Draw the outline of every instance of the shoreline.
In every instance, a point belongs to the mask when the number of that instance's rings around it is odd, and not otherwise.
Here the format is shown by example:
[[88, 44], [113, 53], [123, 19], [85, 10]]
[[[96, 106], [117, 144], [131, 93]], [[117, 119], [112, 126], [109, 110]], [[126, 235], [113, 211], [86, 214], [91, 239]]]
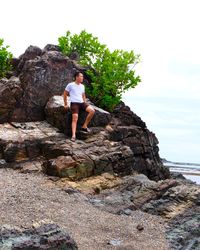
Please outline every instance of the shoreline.
[[178, 173], [182, 174], [185, 178], [194, 182], [198, 185], [200, 185], [200, 165], [196, 163], [195, 164], [191, 163], [187, 163], [173, 162], [164, 160], [163, 163], [164, 166], [169, 168], [170, 172], [174, 173]]

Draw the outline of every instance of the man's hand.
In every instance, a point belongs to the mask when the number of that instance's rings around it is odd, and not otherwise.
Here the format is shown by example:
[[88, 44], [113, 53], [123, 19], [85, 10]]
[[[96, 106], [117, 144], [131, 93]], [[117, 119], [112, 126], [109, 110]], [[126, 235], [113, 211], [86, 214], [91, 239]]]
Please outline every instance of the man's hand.
[[71, 109], [70, 108], [70, 106], [68, 104], [64, 104], [64, 108], [67, 110]]

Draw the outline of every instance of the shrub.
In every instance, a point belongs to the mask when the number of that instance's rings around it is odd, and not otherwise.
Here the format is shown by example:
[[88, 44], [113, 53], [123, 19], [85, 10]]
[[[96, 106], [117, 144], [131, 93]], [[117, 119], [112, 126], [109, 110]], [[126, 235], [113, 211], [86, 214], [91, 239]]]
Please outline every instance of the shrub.
[[12, 58], [12, 54], [7, 50], [9, 47], [10, 46], [3, 46], [4, 40], [2, 39], [0, 39], [0, 78], [4, 77], [7, 74], [10, 69], [11, 71], [11, 63], [10, 63]]
[[91, 97], [93, 102], [97, 105], [107, 110], [112, 111], [117, 104], [121, 101], [122, 95], [124, 92], [134, 87], [141, 81], [139, 76], [135, 76], [134, 66], [140, 61], [140, 55], [135, 55], [133, 51], [115, 50], [112, 52], [108, 49], [106, 45], [100, 43], [97, 38], [83, 30], [79, 35], [72, 35], [68, 30], [65, 36], [58, 38], [60, 50], [66, 55], [69, 56], [74, 52], [77, 52], [80, 57], [79, 63], [85, 66], [89, 66], [87, 72], [90, 77], [92, 81], [92, 88], [88, 88], [87, 91]]

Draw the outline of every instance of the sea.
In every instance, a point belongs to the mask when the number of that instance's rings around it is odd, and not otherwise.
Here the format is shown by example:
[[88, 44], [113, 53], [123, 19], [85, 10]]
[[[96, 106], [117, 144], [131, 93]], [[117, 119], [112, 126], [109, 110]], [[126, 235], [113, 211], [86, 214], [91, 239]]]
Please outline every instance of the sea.
[[200, 164], [192, 163], [182, 163], [178, 162], [164, 161], [163, 164], [168, 167], [169, 167], [170, 171], [171, 172], [175, 172], [183, 174], [184, 177], [195, 182], [195, 183], [200, 185]]

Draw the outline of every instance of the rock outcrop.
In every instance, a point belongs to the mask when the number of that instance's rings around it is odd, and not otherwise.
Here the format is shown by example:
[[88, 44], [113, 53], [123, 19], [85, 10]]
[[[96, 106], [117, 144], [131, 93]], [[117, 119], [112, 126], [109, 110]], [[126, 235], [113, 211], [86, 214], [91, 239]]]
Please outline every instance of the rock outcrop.
[[0, 227], [0, 249], [24, 250], [28, 250], [32, 249], [39, 250], [50, 250], [54, 249], [61, 250], [76, 250], [78, 249], [77, 245], [73, 239], [63, 230], [54, 224], [44, 224], [38, 227], [34, 227], [23, 231], [8, 225]]
[[[13, 123], [22, 123], [22, 126], [30, 126], [25, 122], [35, 122], [45, 120], [61, 132], [70, 136], [71, 130], [71, 115], [70, 111], [66, 111], [63, 106], [63, 101], [62, 94], [67, 83], [72, 81], [75, 71], [79, 70], [84, 73], [87, 70], [77, 63], [78, 57], [76, 53], [70, 58], [64, 56], [56, 45], [49, 44], [43, 49], [33, 46], [28, 47], [24, 54], [17, 58], [13, 59], [13, 72], [10, 73], [10, 79], [0, 79], [0, 123], [10, 122], [12, 126], [18, 126]], [[132, 164], [124, 165], [126, 161], [121, 161], [121, 171], [116, 167], [118, 173], [129, 173], [133, 171], [137, 171], [146, 175], [153, 180], [157, 180], [169, 178], [170, 174], [168, 169], [163, 166], [158, 153], [158, 141], [155, 135], [147, 129], [146, 124], [124, 104], [122, 103], [115, 108], [113, 114], [94, 106], [96, 110], [95, 115], [90, 124], [92, 130], [92, 134], [88, 135], [78, 132], [77, 137], [83, 140], [99, 140], [104, 132], [105, 136], [101, 143], [97, 141], [95, 143], [98, 144], [99, 156], [108, 159], [100, 161], [110, 161], [110, 164], [105, 163], [104, 171], [111, 169], [110, 165], [114, 165], [118, 158], [120, 158], [119, 153], [124, 157], [121, 149], [116, 148], [116, 153], [114, 154], [114, 146], [109, 146], [112, 150], [112, 157], [109, 153], [110, 151], [105, 144], [114, 145], [120, 145], [129, 148], [132, 155], [131, 157]], [[34, 136], [30, 139], [18, 147], [15, 140], [6, 145], [3, 141], [0, 147], [1, 154], [3, 159], [10, 163], [16, 161], [16, 158], [24, 157], [24, 161], [34, 157], [44, 156], [43, 147], [38, 142], [41, 138], [36, 140]], [[58, 147], [57, 139], [55, 139], [57, 150], [61, 154], [53, 158], [52, 162], [49, 161], [45, 168], [49, 174], [54, 172], [55, 175], [63, 176], [57, 166], [69, 165], [72, 161], [71, 156]], [[88, 159], [93, 153], [89, 147], [96, 149], [94, 143], [87, 144], [87, 147], [78, 145], [80, 151], [87, 150], [87, 164], [91, 165]], [[79, 114], [78, 131], [86, 116], [85, 111]], [[57, 159], [58, 156], [69, 157], [65, 159]], [[85, 83], [89, 85], [89, 80], [86, 76]], [[33, 131], [28, 130], [29, 138]], [[107, 152], [110, 157], [103, 157]], [[127, 162], [129, 162], [129, 157], [127, 157]], [[46, 146], [47, 149], [52, 146]], [[127, 171], [123, 170], [127, 167]], [[60, 135], [56, 135], [60, 138]], [[96, 134], [94, 138], [93, 134]]]
[[[170, 174], [168, 169], [164, 167], [158, 153], [159, 149], [157, 145], [158, 145], [158, 141], [155, 135], [147, 129], [146, 124], [135, 114], [131, 111], [129, 107], [125, 106], [126, 105], [122, 103], [117, 106], [113, 113], [111, 114], [103, 110], [98, 108], [93, 105], [96, 110], [94, 118], [92, 120], [90, 125], [92, 128], [97, 127], [106, 127], [105, 130], [108, 135], [107, 139], [109, 139], [109, 141], [121, 143], [129, 147], [133, 153], [132, 160], [133, 166], [133, 170], [142, 173], [146, 175], [153, 180], [157, 180], [169, 178]], [[71, 111], [65, 111], [63, 105], [63, 98], [60, 96], [55, 96], [50, 99], [45, 108], [46, 120], [52, 125], [58, 128], [60, 131], [70, 135], [71, 131]], [[82, 124], [86, 116], [85, 112], [79, 114], [79, 122], [78, 120], [79, 128]], [[77, 138], [84, 139], [83, 134], [77, 132]]]
[[[0, 122], [15, 121], [19, 122], [45, 120], [44, 112], [44, 108], [49, 98], [54, 95], [58, 94], [58, 95], [62, 94], [67, 83], [71, 82], [73, 80], [73, 76], [76, 70], [80, 70], [84, 71], [84, 69], [75, 62], [62, 54], [57, 46], [53, 45], [48, 45], [42, 50], [35, 46], [28, 47], [24, 54], [17, 59], [13, 59], [13, 70], [12, 74], [16, 77], [12, 85], [12, 80], [1, 80], [0, 85]], [[11, 97], [5, 103], [5, 98], [11, 96]]]
[[133, 159], [133, 154], [129, 147], [124, 145], [120, 142], [110, 142], [108, 139], [108, 133], [101, 128], [95, 128], [92, 131], [93, 135], [84, 141], [78, 141], [74, 143], [67, 139], [65, 135], [58, 132], [58, 130], [51, 126], [46, 122], [31, 122], [29, 123], [15, 123], [0, 125], [0, 131], [1, 135], [0, 142], [0, 157], [5, 159], [4, 166], [19, 169], [23, 171], [28, 171], [27, 166], [31, 167], [27, 162], [31, 161], [34, 166], [33, 170], [43, 171], [47, 174], [62, 177], [67, 177], [73, 180], [75, 180], [98, 174], [105, 172], [115, 173], [121, 175], [131, 174], [134, 171], [132, 157]]
[[[150, 180], [144, 175], [140, 174], [141, 175], [126, 176], [121, 179], [113, 178], [106, 176], [99, 181], [98, 180], [92, 181], [88, 180], [83, 183], [82, 182], [78, 184], [77, 189], [82, 190], [86, 193], [90, 193], [89, 198], [89, 202], [100, 209], [114, 214], [131, 216], [135, 210], [140, 210], [155, 215], [163, 217], [168, 223], [166, 231], [166, 236], [170, 244], [170, 249], [174, 249], [178, 250], [185, 249], [199, 249], [200, 245], [199, 237], [200, 233], [200, 220], [199, 216], [200, 210], [200, 186], [195, 184], [190, 181], [181, 179], [170, 179], [157, 182]], [[96, 191], [97, 187], [99, 188], [97, 193]], [[70, 183], [68, 185], [70, 188]]]

